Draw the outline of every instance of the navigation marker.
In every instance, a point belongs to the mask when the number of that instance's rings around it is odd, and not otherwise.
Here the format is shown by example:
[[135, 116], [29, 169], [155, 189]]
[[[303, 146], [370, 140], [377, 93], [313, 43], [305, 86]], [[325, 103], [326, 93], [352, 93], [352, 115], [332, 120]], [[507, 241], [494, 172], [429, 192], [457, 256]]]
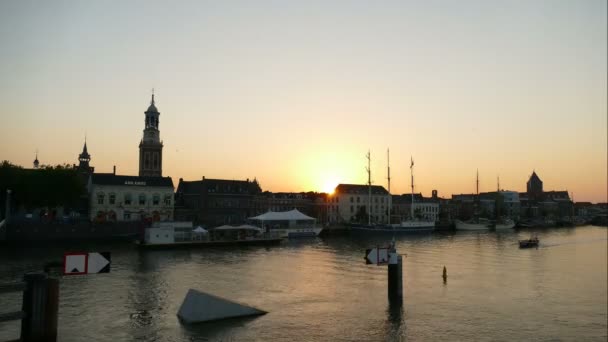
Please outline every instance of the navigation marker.
[[65, 253], [64, 256], [64, 275], [79, 275], [87, 273], [87, 259], [88, 255], [85, 253]]
[[109, 252], [105, 252], [97, 253], [93, 252], [88, 254], [88, 266], [87, 273], [91, 274], [92, 273], [110, 273], [110, 268], [111, 258]]
[[110, 273], [111, 257], [110, 252], [93, 252], [89, 253], [83, 252], [79, 252], [75, 253], [64, 253], [63, 271], [64, 275], [77, 275], [101, 273]]

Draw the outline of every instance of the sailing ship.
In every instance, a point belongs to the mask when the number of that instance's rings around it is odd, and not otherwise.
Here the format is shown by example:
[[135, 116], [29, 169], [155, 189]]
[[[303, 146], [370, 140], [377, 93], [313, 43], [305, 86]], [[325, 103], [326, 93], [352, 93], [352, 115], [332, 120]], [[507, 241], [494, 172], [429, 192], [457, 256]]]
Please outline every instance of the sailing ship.
[[[391, 200], [392, 196], [390, 193], [390, 161], [387, 169], [388, 171], [388, 192], [389, 198], [388, 223], [371, 225], [371, 215], [368, 211], [368, 224], [351, 224], [350, 226], [351, 230], [356, 232], [377, 233], [408, 233], [431, 232], [435, 229], [435, 222], [433, 221], [422, 220], [414, 218], [414, 198], [413, 193], [414, 189], [413, 176], [413, 168], [414, 164], [412, 158], [410, 167], [411, 171], [412, 193], [412, 200], [411, 217], [397, 224], [390, 224]], [[371, 173], [369, 165], [370, 165], [370, 155], [368, 152], [368, 166], [366, 169], [368, 173], [369, 201], [370, 209], [371, 207]], [[388, 157], [388, 150], [387, 153], [387, 159], [390, 160]]]
[[398, 227], [404, 230], [415, 232], [419, 232], [432, 231], [435, 229], [435, 221], [426, 219], [417, 218], [415, 215], [414, 182], [413, 171], [414, 163], [413, 158], [411, 158], [410, 170], [411, 176], [411, 196], [410, 217], [400, 223]]
[[507, 217], [501, 215], [501, 206], [502, 198], [500, 187], [499, 177], [497, 177], [497, 194], [495, 202], [496, 206], [496, 219], [492, 225], [495, 230], [506, 230], [511, 229], [515, 227], [515, 222], [511, 219]]
[[492, 223], [488, 219], [479, 217], [477, 211], [478, 204], [479, 198], [479, 174], [477, 170], [476, 188], [476, 192], [474, 210], [474, 217], [468, 221], [456, 220], [454, 221], [456, 230], [487, 230], [492, 227]]

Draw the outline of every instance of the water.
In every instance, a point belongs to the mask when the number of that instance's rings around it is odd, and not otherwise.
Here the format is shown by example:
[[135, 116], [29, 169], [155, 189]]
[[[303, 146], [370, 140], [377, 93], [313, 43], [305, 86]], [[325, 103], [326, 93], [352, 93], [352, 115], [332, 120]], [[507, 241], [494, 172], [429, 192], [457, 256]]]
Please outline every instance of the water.
[[[364, 264], [364, 249], [387, 242], [385, 238], [339, 237], [291, 242], [272, 248], [208, 249], [140, 251], [126, 244], [98, 244], [16, 248], [1, 247], [0, 282], [19, 280], [25, 270], [40, 270], [44, 262], [60, 258], [65, 250], [110, 251], [112, 255], [112, 271], [108, 274], [62, 277], [59, 317], [59, 341], [68, 341], [399, 341], [468, 340], [483, 341], [553, 341], [557, 340], [606, 341], [608, 328], [607, 259], [608, 229], [588, 226], [571, 229], [538, 230], [541, 246], [537, 249], [518, 249], [517, 240], [529, 237], [529, 231], [513, 232], [462, 232], [397, 238], [397, 251], [408, 255], [404, 258], [404, 304], [402, 309], [389, 307], [387, 297], [387, 268]], [[265, 316], [211, 323], [190, 327], [182, 326], [175, 315], [189, 288], [194, 288], [255, 306], [270, 312]], [[12, 311], [20, 308], [20, 294], [1, 294], [0, 312]], [[19, 321], [0, 323], [0, 342], [18, 337]], [[449, 272], [446, 285], [441, 277], [444, 264]]]

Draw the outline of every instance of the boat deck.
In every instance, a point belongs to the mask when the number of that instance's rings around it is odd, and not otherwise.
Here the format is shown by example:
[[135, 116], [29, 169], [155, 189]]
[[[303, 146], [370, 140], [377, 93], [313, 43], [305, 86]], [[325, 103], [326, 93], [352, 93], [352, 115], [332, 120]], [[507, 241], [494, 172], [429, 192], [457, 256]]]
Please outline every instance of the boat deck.
[[269, 245], [278, 244], [284, 239], [280, 238], [258, 238], [260, 239], [242, 240], [229, 240], [207, 241], [188, 241], [168, 243], [162, 243], [146, 244], [139, 241], [134, 241], [139, 247], [145, 249], [179, 248], [182, 247], [215, 247], [230, 246], [261, 245]]

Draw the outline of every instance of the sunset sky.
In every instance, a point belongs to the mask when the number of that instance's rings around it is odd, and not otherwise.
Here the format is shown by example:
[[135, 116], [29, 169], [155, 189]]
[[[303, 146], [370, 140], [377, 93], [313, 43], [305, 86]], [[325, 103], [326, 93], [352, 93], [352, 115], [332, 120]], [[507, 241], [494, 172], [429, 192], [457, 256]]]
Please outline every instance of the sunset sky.
[[163, 172], [177, 183], [180, 178], [258, 179], [264, 191], [327, 191], [339, 183], [366, 183], [366, 152], [371, 150], [373, 183], [386, 186], [386, 149], [391, 151], [392, 193], [409, 192], [409, 161], [414, 156], [416, 189], [428, 196], [436, 188], [442, 197], [475, 191], [475, 172], [479, 169], [481, 191], [494, 191], [499, 175], [501, 188], [522, 191], [529, 176], [535, 169], [547, 190], [568, 190], [576, 201], [607, 202], [607, 9], [605, 0], [567, 1], [177, 1], [0, 1], [0, 159], [30, 167], [37, 151], [42, 164], [76, 163], [86, 134], [92, 164], [98, 172], [110, 172], [115, 164], [119, 174], [137, 175], [139, 146], [152, 87], [160, 114], [160, 134], [164, 143]]

